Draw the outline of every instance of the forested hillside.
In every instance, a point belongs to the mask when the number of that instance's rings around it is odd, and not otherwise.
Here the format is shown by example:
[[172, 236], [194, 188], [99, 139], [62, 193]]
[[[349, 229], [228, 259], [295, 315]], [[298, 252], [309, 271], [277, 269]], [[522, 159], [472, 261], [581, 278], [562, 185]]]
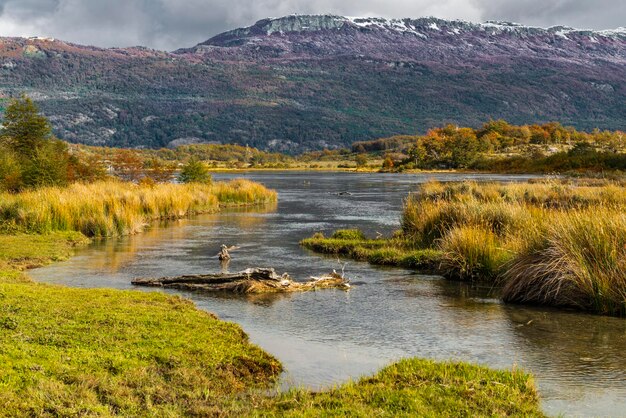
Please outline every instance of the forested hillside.
[[228, 32], [192, 48], [167, 53], [143, 48], [105, 49], [76, 45], [49, 39], [0, 38], [0, 95], [6, 98], [27, 92], [50, 118], [56, 135], [66, 141], [108, 146], [149, 147], [199, 143], [232, 143], [292, 154], [308, 150], [342, 147], [354, 142], [407, 133], [424, 133], [430, 128], [450, 123], [476, 127], [485, 120], [503, 118], [513, 123], [542, 123], [554, 120], [582, 129], [623, 129], [626, 118], [626, 31], [580, 31], [568, 28], [531, 28], [505, 23], [470, 24], [466, 22], [425, 19], [409, 20], [351, 19], [334, 16], [293, 16], [261, 21], [251, 27]]

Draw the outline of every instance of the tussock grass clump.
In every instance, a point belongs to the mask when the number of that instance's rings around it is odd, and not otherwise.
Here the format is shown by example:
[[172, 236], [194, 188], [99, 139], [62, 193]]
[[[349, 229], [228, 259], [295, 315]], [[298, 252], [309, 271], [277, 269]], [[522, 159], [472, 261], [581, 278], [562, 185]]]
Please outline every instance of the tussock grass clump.
[[177, 218], [199, 213], [216, 211], [221, 206], [226, 206], [260, 204], [275, 201], [276, 193], [267, 189], [259, 184], [244, 180], [235, 180], [230, 182], [208, 185], [195, 183], [182, 185], [172, 184], [161, 184], [149, 186], [141, 186], [129, 183], [111, 181], [88, 184], [74, 184], [66, 188], [49, 187], [18, 194], [0, 193], [0, 229], [11, 232], [18, 231], [42, 233], [53, 231], [78, 231], [90, 237], [127, 235], [141, 232], [151, 220]]
[[503, 297], [505, 301], [547, 304], [555, 306], [569, 306], [605, 314], [626, 315], [626, 221], [624, 215], [626, 208], [626, 189], [613, 183], [547, 181], [543, 182], [512, 184], [479, 184], [472, 182], [442, 185], [438, 183], [428, 184], [418, 193], [407, 200], [403, 217], [403, 232], [422, 245], [435, 245], [443, 251], [442, 273], [450, 278], [499, 281], [504, 284]]
[[[504, 301], [573, 307], [603, 314], [626, 315], [626, 189], [620, 183], [608, 181], [559, 180], [507, 184], [466, 182], [446, 184], [431, 182], [423, 185], [419, 191], [405, 200], [401, 235], [388, 239], [375, 240], [376, 249], [364, 239], [349, 241], [316, 239], [302, 244], [319, 251], [343, 254], [378, 264], [408, 266], [408, 252], [437, 251], [435, 271], [448, 278], [475, 281], [480, 280], [503, 286]], [[418, 261], [417, 268], [422, 269], [424, 264]]]
[[403, 231], [416, 242], [423, 246], [432, 246], [439, 240], [445, 237], [451, 229], [471, 225], [479, 225], [487, 228], [502, 237], [511, 231], [524, 227], [530, 220], [531, 212], [520, 206], [499, 202], [483, 202], [473, 199], [449, 202], [444, 201], [424, 202], [413, 198], [406, 201], [403, 216]]
[[333, 233], [331, 237], [332, 239], [345, 240], [365, 240], [366, 238], [362, 231], [355, 229], [346, 229], [342, 230], [338, 230]]
[[441, 265], [441, 269], [447, 277], [452, 277], [460, 280], [493, 279], [498, 275], [502, 268], [511, 258], [512, 254], [502, 247], [496, 234], [488, 228], [477, 226], [465, 226], [452, 228], [440, 242], [439, 247], [443, 253]]
[[[264, 187], [262, 184], [243, 179], [237, 179], [227, 182], [218, 182], [211, 185], [205, 192], [215, 195], [220, 206], [241, 206], [261, 204], [275, 202], [277, 199], [277, 193]], [[193, 188], [195, 186], [189, 185]]]
[[626, 213], [608, 210], [604, 207], [599, 209], [556, 214], [547, 230], [543, 241], [537, 243], [538, 248], [530, 249], [519, 255], [504, 275], [506, 285], [503, 290], [504, 301], [534, 303], [574, 307], [605, 314], [618, 315], [626, 315]]

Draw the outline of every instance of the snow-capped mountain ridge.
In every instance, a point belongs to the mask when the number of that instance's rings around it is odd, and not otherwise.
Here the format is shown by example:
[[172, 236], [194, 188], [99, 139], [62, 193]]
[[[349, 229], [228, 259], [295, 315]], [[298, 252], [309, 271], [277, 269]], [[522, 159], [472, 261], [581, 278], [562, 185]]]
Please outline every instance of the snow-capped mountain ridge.
[[250, 26], [225, 32], [191, 48], [178, 50], [176, 54], [193, 54], [208, 59], [262, 62], [281, 60], [328, 59], [347, 57], [373, 59], [385, 62], [435, 62], [463, 64], [471, 60], [488, 61], [506, 58], [512, 60], [546, 59], [584, 64], [593, 59], [623, 65], [626, 61], [626, 30], [622, 28], [610, 30], [582, 30], [564, 26], [545, 28], [532, 27], [510, 22], [496, 21], [477, 23], [428, 17], [413, 19], [389, 19], [374, 17], [349, 17], [330, 15], [291, 15], [285, 17], [263, 19]]
[[163, 147], [180, 139], [196, 138], [200, 141], [249, 144], [260, 148], [293, 152], [347, 145], [354, 141], [404, 133], [423, 132], [433, 126], [449, 123], [478, 126], [486, 120], [503, 118], [515, 123], [541, 123], [554, 120], [583, 129], [623, 129], [626, 118], [626, 29], [587, 31], [561, 26], [544, 29], [498, 21], [478, 23], [431, 18], [393, 19], [314, 15], [264, 19], [251, 26], [226, 32], [198, 45], [170, 53], [138, 47], [103, 49], [43, 38], [0, 38], [0, 95], [11, 96], [26, 93], [37, 100], [54, 125], [55, 133], [63, 139], [103, 145]]
[[572, 35], [577, 36], [595, 36], [626, 39], [626, 28], [621, 28], [602, 30], [578, 29], [565, 26], [557, 26], [545, 28], [524, 25], [517, 23], [493, 20], [482, 23], [476, 23], [460, 20], [448, 20], [432, 17], [416, 18], [390, 19], [379, 17], [351, 17], [332, 15], [291, 15], [283, 17], [261, 19], [252, 26], [236, 29], [219, 35], [212, 39], [221, 39], [232, 36], [265, 35], [282, 34], [298, 32], [313, 32], [327, 30], [339, 30], [352, 27], [353, 28], [406, 32], [425, 35], [433, 31], [447, 31], [457, 35], [463, 32], [489, 31], [493, 34], [506, 33], [525, 35], [558, 34], [560, 36]]

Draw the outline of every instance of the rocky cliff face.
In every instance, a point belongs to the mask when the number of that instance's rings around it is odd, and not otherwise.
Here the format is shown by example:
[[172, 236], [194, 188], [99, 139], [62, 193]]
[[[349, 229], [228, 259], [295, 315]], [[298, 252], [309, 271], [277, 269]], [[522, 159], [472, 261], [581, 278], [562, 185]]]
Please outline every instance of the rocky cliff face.
[[360, 140], [399, 133], [413, 133], [447, 122], [475, 125], [491, 118], [505, 118], [520, 124], [556, 120], [582, 128], [626, 129], [626, 28], [609, 31], [587, 31], [563, 27], [535, 28], [504, 22], [472, 23], [431, 18], [395, 20], [318, 15], [264, 19], [251, 26], [223, 33], [194, 47], [169, 53], [142, 48], [100, 49], [45, 39], [4, 38], [0, 40], [0, 95], [7, 96], [25, 91], [39, 101], [54, 123], [57, 134], [71, 141], [128, 146], [163, 146], [184, 138], [208, 142], [234, 142], [290, 152], [345, 145]]

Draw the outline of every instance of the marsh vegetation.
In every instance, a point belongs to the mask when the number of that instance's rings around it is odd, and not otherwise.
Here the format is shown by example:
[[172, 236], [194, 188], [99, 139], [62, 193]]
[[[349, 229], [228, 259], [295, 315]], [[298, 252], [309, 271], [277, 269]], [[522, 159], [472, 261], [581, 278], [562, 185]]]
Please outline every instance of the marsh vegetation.
[[26, 275], [28, 269], [70, 257], [75, 248], [88, 244], [91, 237], [116, 237], [142, 232], [151, 222], [216, 211], [225, 207], [261, 205], [277, 201], [276, 193], [259, 184], [244, 180], [213, 182], [203, 163], [191, 159], [183, 170], [182, 184], [170, 184], [172, 168], [152, 160], [148, 170], [139, 170], [139, 162], [133, 152], [122, 151], [117, 159], [119, 179], [110, 178], [101, 159], [73, 154], [67, 145], [51, 137], [49, 125], [30, 100], [23, 98], [10, 104], [0, 146], [0, 387], [0, 414], [7, 416], [251, 416], [343, 414], [346, 410], [363, 417], [380, 410], [389, 416], [400, 412], [433, 414], [452, 412], [507, 415], [518, 413], [541, 415], [534, 383], [528, 375], [518, 371], [500, 372], [465, 364], [438, 364], [417, 360], [404, 361], [389, 367], [374, 377], [321, 394], [302, 389], [274, 396], [258, 394], [275, 384], [282, 369], [280, 362], [251, 343], [240, 327], [197, 309], [191, 301], [159, 293], [134, 292], [105, 289], [78, 289], [34, 283]]
[[224, 207], [231, 206], [259, 205], [276, 202], [277, 194], [259, 184], [244, 180], [234, 180], [227, 183], [221, 182], [210, 184], [202, 183], [139, 185], [127, 182], [115, 181], [105, 181], [88, 184], [75, 183], [67, 187], [45, 187], [16, 194], [8, 193], [0, 193], [0, 231], [9, 232], [26, 232], [43, 233], [53, 231], [78, 231], [90, 237], [103, 237], [120, 236], [140, 232], [152, 221], [163, 219], [175, 219], [201, 213], [214, 212]]
[[406, 199], [402, 216], [402, 229], [389, 239], [368, 239], [356, 231], [338, 231], [329, 238], [318, 235], [301, 242], [304, 246], [321, 252], [345, 255], [377, 264], [397, 265], [436, 272], [455, 280], [488, 282], [501, 287], [504, 301], [577, 308], [603, 314], [626, 315], [626, 216], [626, 193], [619, 183], [598, 181], [554, 181], [514, 184], [484, 184], [464, 182], [454, 184], [428, 183]]
[[163, 294], [105, 289], [78, 289], [34, 283], [20, 269], [70, 257], [75, 247], [87, 243], [79, 233], [52, 233], [43, 235], [0, 236], [0, 376], [0, 416], [77, 416], [92, 415], [115, 416], [307, 416], [352, 414], [358, 416], [409, 414], [517, 415], [543, 416], [534, 382], [530, 376], [520, 371], [498, 371], [463, 363], [440, 363], [415, 359], [402, 361], [386, 368], [376, 375], [323, 392], [296, 389], [273, 396], [262, 394], [274, 386], [282, 369], [279, 361], [250, 343], [240, 327], [199, 310], [188, 300]]

